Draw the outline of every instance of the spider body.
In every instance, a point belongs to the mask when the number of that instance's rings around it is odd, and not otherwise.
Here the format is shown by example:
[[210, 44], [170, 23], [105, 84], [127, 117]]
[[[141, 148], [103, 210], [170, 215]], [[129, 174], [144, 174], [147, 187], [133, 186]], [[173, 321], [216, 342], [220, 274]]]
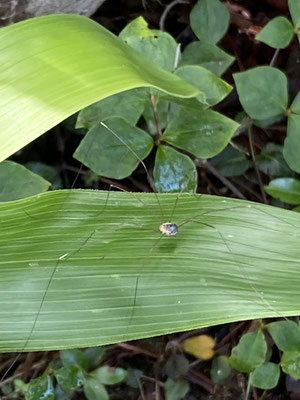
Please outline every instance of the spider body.
[[169, 222], [167, 222], [160, 225], [159, 229], [161, 233], [168, 236], [172, 236], [177, 234], [178, 232], [178, 226], [176, 224]]

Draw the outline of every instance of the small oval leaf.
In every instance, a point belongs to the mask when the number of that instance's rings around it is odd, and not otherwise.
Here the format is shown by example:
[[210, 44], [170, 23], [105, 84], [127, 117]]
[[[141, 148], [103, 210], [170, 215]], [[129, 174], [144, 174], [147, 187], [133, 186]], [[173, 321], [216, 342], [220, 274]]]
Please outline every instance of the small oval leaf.
[[240, 101], [244, 109], [252, 118], [260, 120], [266, 119], [286, 112], [288, 102], [287, 79], [284, 73], [274, 67], [266, 66], [261, 66], [250, 69], [244, 72], [234, 74], [234, 78], [236, 85]]

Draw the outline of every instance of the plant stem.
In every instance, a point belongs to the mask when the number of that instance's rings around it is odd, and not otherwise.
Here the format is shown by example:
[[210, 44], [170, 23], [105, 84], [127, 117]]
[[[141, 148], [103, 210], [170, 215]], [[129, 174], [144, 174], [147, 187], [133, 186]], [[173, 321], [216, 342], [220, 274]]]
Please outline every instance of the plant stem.
[[207, 160], [197, 159], [195, 161], [197, 166], [198, 165], [202, 167], [203, 167], [211, 173], [216, 177], [226, 186], [239, 198], [246, 200], [246, 198], [230, 181], [216, 170]]

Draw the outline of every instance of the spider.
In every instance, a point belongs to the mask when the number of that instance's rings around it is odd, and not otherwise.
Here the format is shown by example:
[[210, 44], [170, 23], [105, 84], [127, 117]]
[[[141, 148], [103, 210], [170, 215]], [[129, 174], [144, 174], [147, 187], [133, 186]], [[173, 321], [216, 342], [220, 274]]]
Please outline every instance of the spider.
[[[29, 319], [26, 339], [20, 346], [22, 351], [33, 348], [42, 339], [44, 323], [53, 315], [55, 325], [68, 321], [70, 327], [86, 333], [87, 340], [83, 334], [82, 346], [129, 339], [157, 335], [168, 331], [176, 331], [203, 326], [218, 316], [220, 322], [238, 320], [252, 316], [281, 316], [285, 310], [274, 305], [281, 295], [279, 290], [275, 293], [272, 277], [282, 271], [281, 263], [288, 265], [290, 274], [283, 277], [283, 281], [291, 279], [295, 256], [288, 254], [298, 240], [293, 213], [279, 212], [282, 217], [273, 214], [271, 209], [246, 203], [233, 205], [227, 200], [183, 193], [164, 195], [117, 193], [79, 192], [74, 194], [54, 192], [50, 194], [55, 199], [62, 199], [62, 203], [53, 201], [53, 208], [49, 209], [43, 206], [43, 195], [37, 198], [37, 203], [41, 202], [41, 214], [49, 216], [40, 222], [39, 214], [33, 212], [35, 204], [25, 214], [28, 220], [21, 229], [27, 229], [35, 240], [42, 240], [42, 235], [47, 231], [45, 238], [52, 246], [48, 253], [46, 242], [43, 254], [27, 263], [31, 270], [40, 270], [44, 264], [49, 272], [48, 278], [43, 275], [45, 287], [40, 297], [40, 286], [34, 298], [35, 309], [30, 312], [34, 319]], [[77, 315], [81, 311], [90, 322], [88, 326], [76, 325]], [[74, 210], [67, 215], [62, 206], [65, 199], [75, 203]], [[91, 212], [88, 217], [82, 215], [81, 210], [87, 208], [82, 206], [89, 199]], [[282, 253], [276, 250], [284, 239], [288, 252]], [[24, 255], [32, 245], [30, 239], [19, 246], [24, 245]], [[259, 267], [260, 260], [270, 258], [262, 272]], [[52, 332], [55, 343], [59, 343], [59, 328]], [[52, 314], [52, 308], [56, 303], [61, 304], [61, 309]], [[59, 223], [62, 227], [62, 233], [56, 234]], [[223, 305], [221, 316], [217, 304]], [[70, 224], [64, 229], [64, 220]], [[251, 236], [256, 238], [254, 248]], [[53, 258], [53, 253], [58, 254], [54, 263]]]

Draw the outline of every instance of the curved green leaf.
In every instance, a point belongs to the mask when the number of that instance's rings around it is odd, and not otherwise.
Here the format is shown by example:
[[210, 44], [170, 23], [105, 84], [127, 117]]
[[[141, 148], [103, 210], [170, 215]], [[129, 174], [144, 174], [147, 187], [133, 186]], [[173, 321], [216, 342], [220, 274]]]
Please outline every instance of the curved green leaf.
[[268, 23], [256, 36], [256, 40], [263, 42], [270, 46], [274, 48], [284, 48], [288, 46], [293, 37], [294, 33], [294, 28], [290, 21], [286, 17], [279, 16], [268, 22]]
[[134, 126], [122, 118], [115, 117], [106, 120], [105, 126], [99, 124], [90, 129], [74, 153], [74, 158], [86, 165], [97, 174], [107, 177], [117, 179], [122, 179], [129, 176], [137, 167], [141, 160], [148, 156], [154, 146], [154, 142], [151, 136], [141, 129]]
[[240, 101], [245, 111], [254, 119], [262, 120], [285, 113], [287, 108], [288, 101], [287, 78], [283, 72], [276, 68], [268, 66], [261, 66], [250, 69], [246, 71], [234, 74], [234, 78], [236, 85]]
[[300, 379], [300, 351], [294, 351], [296, 350], [292, 351], [285, 351], [282, 356], [281, 361], [281, 365], [283, 372], [284, 372], [289, 375], [295, 380], [296, 380]]
[[283, 153], [284, 158], [290, 168], [298, 173], [300, 172], [300, 162], [299, 158], [300, 144], [300, 130], [299, 132], [300, 124], [300, 115], [298, 114], [291, 113], [288, 117], [287, 135], [284, 142]]
[[[0, 204], [1, 255], [0, 264], [0, 351], [53, 349], [99, 345], [246, 319], [295, 315], [300, 314], [299, 271], [300, 248], [299, 243], [300, 214], [294, 212], [237, 200], [202, 195], [148, 194], [113, 193], [80, 190], [76, 191], [56, 191], [13, 202]], [[172, 221], [180, 226], [177, 236], [160, 236], [159, 225], [170, 218], [174, 209]]]
[[188, 65], [198, 65], [203, 67], [209, 70], [217, 75], [222, 75], [226, 70], [234, 61], [234, 57], [225, 52], [217, 46], [210, 43], [195, 41], [189, 44], [183, 51], [181, 60], [179, 66]]
[[230, 14], [226, 5], [218, 0], [199, 0], [193, 8], [190, 15], [190, 23], [192, 29], [201, 41], [207, 42], [215, 44], [221, 39], [226, 32], [229, 26]]
[[239, 176], [245, 173], [250, 166], [250, 162], [245, 155], [245, 154], [240, 151], [229, 145], [225, 149], [211, 160], [212, 163], [219, 172], [224, 176], [228, 177], [235, 176]]
[[271, 181], [265, 188], [266, 192], [275, 198], [279, 198], [282, 201], [292, 204], [300, 204], [300, 181], [297, 179], [289, 177], [283, 177], [281, 178], [277, 178]]
[[294, 321], [286, 320], [278, 321], [272, 322], [266, 325], [266, 328], [270, 334], [272, 338], [279, 350], [284, 351], [300, 351], [300, 331], [298, 323]]
[[251, 386], [265, 390], [269, 390], [277, 386], [280, 376], [280, 366], [277, 364], [270, 362], [266, 362], [255, 369], [251, 375], [250, 380], [250, 382]]
[[296, 114], [300, 114], [300, 92], [298, 92], [298, 93], [294, 99], [290, 107], [291, 115]]
[[153, 30], [148, 28], [148, 24], [143, 17], [138, 17], [129, 23], [121, 32], [119, 36], [123, 41], [146, 56], [150, 60], [161, 67], [171, 72], [174, 70], [176, 57], [177, 47], [178, 46], [174, 38], [169, 34], [160, 30]]
[[263, 333], [261, 329], [256, 330], [258, 331], [253, 332], [249, 332], [243, 335], [240, 340], [237, 346], [232, 349], [232, 353], [229, 359], [231, 366], [241, 372], [249, 373], [259, 366], [263, 364], [265, 360], [267, 351], [267, 345], [266, 340]]
[[17, 163], [10, 161], [6, 161], [0, 164], [0, 201], [9, 201], [27, 197], [36, 194], [47, 191], [50, 187], [51, 183], [47, 181], [40, 176], [32, 172], [23, 166]]
[[275, 178], [284, 176], [285, 177], [290, 177], [294, 175], [294, 173], [288, 166], [286, 162], [283, 157], [283, 146], [272, 142], [269, 142], [263, 147], [261, 151], [256, 157], [256, 163], [259, 169], [271, 178]]
[[300, 5], [298, 0], [288, 0], [288, 4], [290, 13], [294, 24], [296, 29], [299, 29], [300, 25]]
[[162, 140], [187, 151], [200, 158], [206, 158], [213, 157], [225, 148], [239, 125], [239, 124], [225, 116], [212, 110], [206, 110], [195, 113], [195, 111], [185, 108], [180, 108], [179, 112], [172, 118], [165, 131], [162, 137]]
[[198, 95], [198, 90], [183, 80], [159, 68], [94, 21], [82, 16], [60, 14], [31, 19], [0, 29], [0, 139], [1, 143], [0, 160], [4, 159], [70, 115], [96, 101], [122, 91], [141, 86], [152, 86], [175, 96], [190, 97]]
[[[223, 80], [213, 73], [205, 68], [199, 66], [193, 65], [187, 66], [189, 65], [178, 68], [175, 74], [196, 86], [205, 94], [205, 98], [206, 102], [209, 106], [213, 106], [225, 98], [231, 91], [232, 87]], [[200, 102], [202, 102], [203, 94], [200, 98]]]
[[168, 146], [160, 145], [157, 150], [156, 154], [154, 170], [154, 185], [158, 192], [188, 192], [195, 193], [197, 188], [198, 175], [194, 162], [187, 156]]
[[76, 123], [76, 128], [85, 128], [89, 129], [98, 124], [99, 122], [112, 117], [119, 117], [125, 119], [134, 126], [137, 123], [144, 110], [146, 104], [149, 103], [149, 95], [145, 89], [141, 89], [140, 88], [119, 93], [94, 103], [80, 111]]

